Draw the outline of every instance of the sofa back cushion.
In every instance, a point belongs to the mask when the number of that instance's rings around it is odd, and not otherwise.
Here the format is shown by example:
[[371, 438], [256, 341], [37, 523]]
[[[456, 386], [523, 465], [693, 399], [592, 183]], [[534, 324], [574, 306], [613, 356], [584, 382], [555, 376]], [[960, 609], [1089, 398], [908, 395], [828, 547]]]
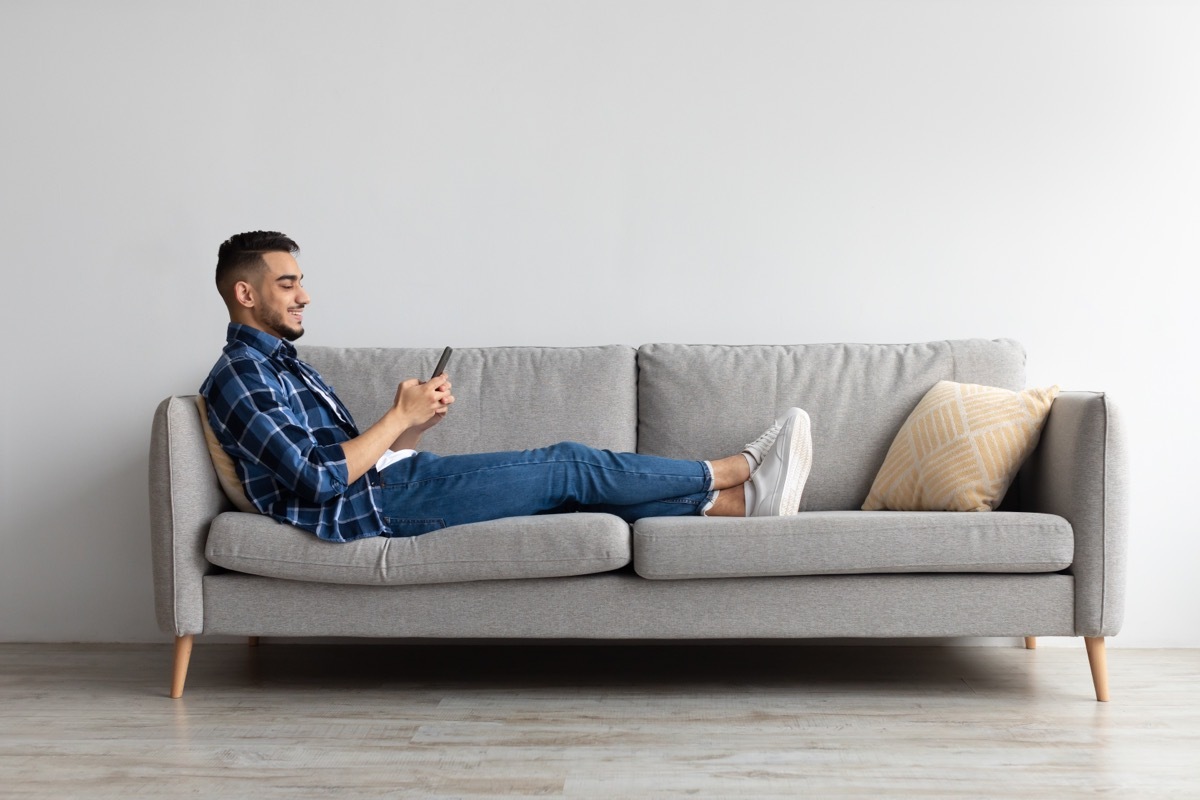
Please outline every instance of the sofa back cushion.
[[[527, 449], [569, 440], [610, 449], [634, 451], [636, 444], [637, 405], [636, 394], [636, 351], [629, 346], [610, 346], [567, 348], [526, 347], [456, 348], [447, 370], [456, 400], [447, 418], [424, 435], [421, 448], [441, 455]], [[315, 367], [348, 407], [361, 431], [375, 423], [392, 403], [398, 382], [407, 378], [429, 379], [443, 348], [347, 348], [298, 346], [299, 357]]]
[[859, 510], [895, 436], [918, 402], [940, 380], [981, 384], [1015, 390], [1024, 388], [1025, 349], [1016, 341], [971, 339], [909, 344], [833, 344], [770, 346], [748, 345], [729, 346], [661, 344], [644, 345], [638, 352], [638, 451], [679, 458], [709, 459], [736, 453], [768, 427], [779, 413], [793, 405], [806, 409], [812, 421], [813, 465], [800, 505], [801, 511]]

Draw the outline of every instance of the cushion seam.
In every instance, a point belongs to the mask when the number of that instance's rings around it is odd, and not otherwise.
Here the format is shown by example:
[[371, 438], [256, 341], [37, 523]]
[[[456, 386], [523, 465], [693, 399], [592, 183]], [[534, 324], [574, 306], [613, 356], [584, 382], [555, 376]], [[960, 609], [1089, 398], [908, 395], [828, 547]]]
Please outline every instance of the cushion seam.
[[[863, 570], [872, 567], [845, 566], [847, 567], [831, 567], [813, 572], [794, 572], [778, 573], [765, 571], [748, 575], [741, 571], [704, 573], [693, 573], [679, 574], [678, 577], [722, 577], [735, 576], [756, 577], [760, 576], [807, 575], [830, 574], [847, 570], [856, 570], [858, 574], [894, 574], [889, 572], [864, 573]], [[960, 564], [948, 565], [928, 564], [905, 564], [903, 568], [916, 571], [924, 569], [933, 571], [955, 573], [962, 567], [992, 566], [989, 564], [977, 563], [979, 564]], [[1037, 567], [1045, 572], [1025, 572], [1017, 574], [1050, 574], [1069, 565], [1062, 562], [1019, 563], [1021, 567]], [[1005, 574], [1012, 570], [994, 570], [991, 574]], [[942, 569], [950, 565], [953, 569]], [[671, 573], [655, 573], [662, 575]], [[644, 574], [639, 570], [638, 575]]]
[[[410, 568], [456, 564], [501, 564], [520, 563], [522, 564], [620, 560], [622, 556], [593, 556], [589, 557], [550, 559], [463, 560], [423, 562], [405, 565], [397, 568]], [[318, 562], [306, 560], [289, 560], [257, 556], [239, 555], [220, 551], [209, 553], [210, 557], [228, 557], [239, 560], [287, 564], [301, 564], [316, 567], [376, 571], [377, 565], [362, 566], [329, 562]]]
[[182, 629], [179, 616], [179, 603], [177, 578], [178, 568], [178, 550], [176, 536], [176, 519], [174, 489], [174, 472], [173, 421], [171, 417], [171, 401], [168, 401], [165, 411], [167, 430], [167, 459], [169, 488], [168, 493], [170, 526], [171, 570], [170, 578], [171, 582], [172, 614], [176, 637]]
[[[668, 539], [674, 538], [692, 541], [702, 540], [725, 541], [729, 539], [729, 534], [708, 533], [640, 532], [635, 531], [633, 536], [645, 539], [653, 538]], [[812, 531], [792, 531], [775, 533], [742, 533], [738, 535], [748, 540], [754, 540], [768, 538], [776, 538], [823, 535]], [[1054, 533], [1056, 528], [1047, 528], [1029, 532], [1039, 534]], [[845, 531], [830, 531], [821, 533], [831, 535], [846, 535]], [[905, 531], [883, 531], [887, 533], [912, 533], [906, 529]], [[1062, 531], [1064, 537], [1073, 533], [1073, 531]], [[870, 531], [866, 533], [878, 533], [875, 531]]]
[[[995, 562], [957, 562], [952, 564], [943, 564], [930, 563], [894, 565], [892, 566], [940, 568], [948, 566], [955, 567], [968, 567], [993, 566]], [[1071, 562], [1054, 561], [1049, 562], [1005, 562], [1008, 564], [1023, 566], [1053, 567], [1060, 564], [1065, 566], [1069, 566]], [[851, 569], [859, 568], [858, 565], [844, 567]], [[832, 569], [841, 569], [842, 567], [829, 567]], [[861, 568], [871, 568], [868, 565]]]
[[1100, 393], [1101, 406], [1104, 414], [1104, 435], [1103, 442], [1104, 450], [1101, 461], [1103, 474], [1101, 489], [1102, 496], [1101, 509], [1101, 534], [1100, 538], [1101, 560], [1101, 581], [1099, 626], [1098, 631], [1100, 636], [1104, 637], [1105, 623], [1105, 602], [1108, 576], [1106, 550], [1108, 532], [1107, 521], [1108, 499], [1108, 482], [1109, 418], [1107, 399], [1105, 393]]

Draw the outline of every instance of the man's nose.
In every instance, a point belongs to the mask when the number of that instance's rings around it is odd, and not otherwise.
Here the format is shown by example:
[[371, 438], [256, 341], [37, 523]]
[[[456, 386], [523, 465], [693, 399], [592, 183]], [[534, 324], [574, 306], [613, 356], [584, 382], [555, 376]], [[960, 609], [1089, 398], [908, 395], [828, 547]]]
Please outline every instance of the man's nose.
[[295, 300], [300, 304], [305, 305], [309, 304], [311, 300], [310, 296], [304, 288], [300, 287]]

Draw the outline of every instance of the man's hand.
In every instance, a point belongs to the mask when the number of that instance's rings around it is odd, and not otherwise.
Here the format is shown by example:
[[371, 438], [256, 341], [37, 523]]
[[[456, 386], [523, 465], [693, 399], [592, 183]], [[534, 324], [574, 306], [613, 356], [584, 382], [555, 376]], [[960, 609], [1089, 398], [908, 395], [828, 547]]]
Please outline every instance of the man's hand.
[[414, 430], [418, 436], [442, 420], [455, 399], [450, 392], [451, 386], [448, 376], [442, 374], [426, 382], [421, 382], [416, 379], [409, 379], [401, 383], [397, 390], [394, 402], [394, 409], [406, 423], [404, 431]]
[[448, 378], [444, 374], [424, 383], [412, 378], [402, 382], [397, 389], [393, 406], [377, 423], [357, 437], [341, 444], [347, 463], [348, 482], [353, 482], [366, 473], [390, 447], [394, 450], [409, 448], [416, 449], [415, 444], [422, 432], [438, 422], [445, 414], [449, 405], [454, 402]]
[[450, 382], [444, 374], [424, 383], [412, 378], [402, 382], [397, 389], [393, 406], [378, 422], [362, 434], [341, 444], [347, 463], [348, 481], [353, 482], [365, 474], [389, 448], [395, 450], [409, 448], [414, 450], [422, 432], [441, 420], [454, 398], [450, 393]]

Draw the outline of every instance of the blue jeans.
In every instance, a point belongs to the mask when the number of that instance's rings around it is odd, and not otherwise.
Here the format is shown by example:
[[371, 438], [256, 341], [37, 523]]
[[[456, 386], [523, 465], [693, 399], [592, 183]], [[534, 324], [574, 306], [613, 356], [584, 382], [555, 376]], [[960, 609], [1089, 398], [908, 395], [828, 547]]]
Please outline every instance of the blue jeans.
[[379, 474], [383, 516], [392, 536], [415, 536], [449, 526], [515, 516], [582, 511], [612, 513], [631, 523], [643, 517], [697, 515], [707, 508], [714, 496], [710, 467], [704, 462], [601, 450], [571, 441], [533, 450], [444, 456], [423, 452], [390, 465]]

